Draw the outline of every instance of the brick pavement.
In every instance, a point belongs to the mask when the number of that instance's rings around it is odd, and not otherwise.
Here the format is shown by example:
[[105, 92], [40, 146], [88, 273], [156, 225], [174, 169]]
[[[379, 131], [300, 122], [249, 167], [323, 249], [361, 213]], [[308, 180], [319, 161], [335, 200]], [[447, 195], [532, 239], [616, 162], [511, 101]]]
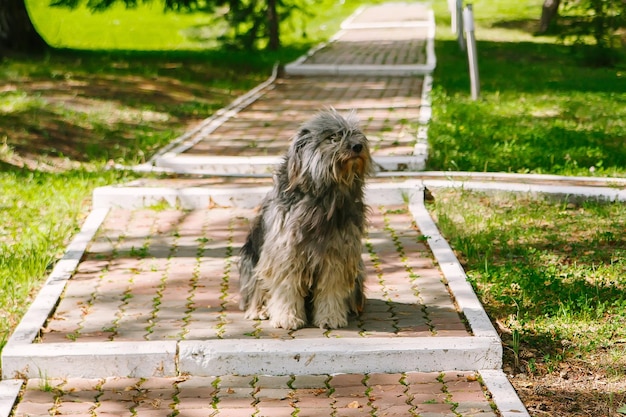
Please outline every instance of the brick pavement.
[[328, 331], [315, 328], [288, 331], [269, 327], [266, 321], [245, 320], [238, 306], [236, 258], [247, 233], [254, 211], [232, 207], [185, 211], [172, 209], [112, 210], [92, 242], [72, 279], [68, 281], [64, 294], [42, 333], [40, 343], [104, 342], [109, 341], [243, 339], [290, 339], [331, 337], [422, 337], [469, 336], [466, 328], [433, 261], [430, 253], [405, 206], [373, 207], [363, 255], [369, 278], [367, 282], [367, 301], [364, 312], [360, 317], [353, 317], [347, 328]]
[[209, 377], [188, 376], [164, 378], [32, 379], [28, 381], [19, 404], [15, 410], [14, 417], [48, 416], [75, 416], [206, 417], [210, 416], [247, 417], [308, 417], [392, 416], [451, 417], [455, 416], [496, 417], [490, 398], [474, 372], [415, 373], [415, 372], [388, 374], [291, 375], [283, 376], [241, 376], [233, 375]]
[[426, 63], [426, 40], [428, 33], [428, 28], [386, 28], [384, 38], [379, 31], [366, 28], [341, 32], [334, 40], [305, 59], [301, 64], [308, 65], [350, 65], [356, 62], [360, 65], [398, 65], [421, 64]]
[[[396, 338], [444, 339], [455, 336], [471, 338], [425, 241], [406, 205], [373, 206], [363, 253], [368, 273], [368, 299], [364, 313], [343, 329], [326, 331], [309, 327], [295, 331], [268, 328], [265, 321], [244, 320], [237, 306], [235, 256], [245, 237], [254, 210], [219, 206], [189, 210], [173, 209], [163, 205], [133, 210], [112, 208], [90, 243], [75, 272], [66, 284], [64, 293], [36, 343], [54, 346], [127, 341], [136, 342], [162, 340], [232, 340], [239, 344], [249, 340], [297, 339], [306, 340], [353, 338], [390, 340]], [[384, 373], [253, 375], [220, 375], [203, 376], [181, 373], [176, 376], [141, 378], [32, 378], [27, 381], [13, 416], [273, 416], [496, 416], [495, 406], [477, 371], [413, 372], [408, 369], [404, 372]]]
[[270, 89], [258, 99], [219, 126], [216, 130], [205, 136], [182, 155], [202, 155], [255, 156], [279, 155], [285, 152], [299, 125], [326, 106], [331, 106], [343, 112], [355, 109], [370, 142], [372, 155], [404, 155], [413, 153], [418, 127], [415, 122], [419, 117], [421, 102], [421, 89], [423, 81], [422, 77], [317, 77], [313, 79], [293, 76], [277, 79]]

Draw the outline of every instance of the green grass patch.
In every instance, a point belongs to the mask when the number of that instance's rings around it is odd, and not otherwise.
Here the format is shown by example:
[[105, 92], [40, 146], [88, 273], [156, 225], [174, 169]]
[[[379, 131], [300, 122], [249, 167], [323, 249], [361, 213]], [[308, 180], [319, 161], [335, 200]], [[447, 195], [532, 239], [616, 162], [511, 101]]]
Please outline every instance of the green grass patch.
[[481, 85], [481, 99], [473, 102], [469, 96], [470, 84], [466, 58], [449, 32], [449, 19], [437, 2], [439, 22], [436, 46], [438, 65], [434, 75], [433, 116], [429, 131], [430, 149], [428, 168], [435, 170], [522, 172], [576, 175], [626, 176], [626, 65], [610, 68], [594, 68], [583, 65], [571, 47], [550, 36], [535, 37], [542, 1], [515, 2], [497, 1], [493, 2], [475, 1], [476, 33]]
[[95, 173], [78, 170], [55, 174], [33, 171], [9, 169], [0, 172], [0, 350], [9, 334], [27, 308], [35, 291], [39, 286], [43, 277], [49, 273], [55, 262], [62, 254], [62, 250], [79, 228], [81, 220], [89, 208], [89, 195], [94, 187], [126, 179], [123, 173], [112, 171]]
[[626, 205], [619, 203], [585, 202], [580, 204], [536, 198], [523, 194], [503, 194], [489, 195], [464, 191], [438, 191], [432, 209], [442, 232], [462, 257], [465, 268], [490, 317], [511, 336], [504, 338], [511, 352], [519, 356], [520, 348], [532, 355], [514, 358], [527, 373], [542, 364], [548, 372], [557, 369], [559, 361], [585, 358], [589, 369], [616, 377], [626, 375], [626, 353], [622, 347], [626, 337], [626, 275], [626, 240], [623, 233]]
[[[45, 58], [5, 58], [0, 71], [0, 78], [5, 86], [0, 92], [0, 144], [5, 162], [18, 166], [44, 164], [57, 165], [64, 161], [93, 165], [102, 165], [110, 161], [129, 164], [141, 162], [158, 149], [186, 130], [191, 122], [205, 118], [269, 76], [273, 62], [265, 57], [248, 58], [242, 54], [219, 51], [197, 52], [80, 52], [64, 50], [53, 52]], [[298, 54], [298, 50], [291, 50], [284, 53]]]
[[[52, 7], [49, 0], [26, 0], [27, 7], [37, 30], [50, 45], [56, 48], [91, 50], [174, 51], [201, 51], [211, 49], [218, 49], [220, 45], [217, 39], [229, 31], [223, 19], [216, 18], [214, 14], [201, 9], [196, 11], [164, 11], [162, 2], [140, 2], [136, 8], [126, 8], [121, 1], [104, 11], [94, 12], [90, 11], [85, 4], [73, 9], [62, 7]], [[309, 4], [309, 9], [306, 14], [295, 10], [288, 19], [281, 22], [281, 40], [283, 44], [292, 47], [299, 45], [310, 46], [326, 39], [334, 34], [343, 20], [364, 2], [360, 0], [348, 0], [339, 2], [332, 0], [320, 0]], [[375, 0], [366, 3], [381, 3], [383, 0]]]
[[113, 5], [110, 9], [100, 12], [91, 12], [84, 4], [74, 9], [62, 7], [52, 7], [49, 0], [28, 0], [27, 4], [29, 12], [38, 31], [50, 45], [57, 48], [127, 50], [196, 50], [217, 47], [216, 37], [223, 32], [225, 28], [212, 24], [212, 15], [204, 13], [186, 13], [164, 12], [163, 7], [159, 2], [140, 3], [136, 8], [126, 9], [122, 2]]

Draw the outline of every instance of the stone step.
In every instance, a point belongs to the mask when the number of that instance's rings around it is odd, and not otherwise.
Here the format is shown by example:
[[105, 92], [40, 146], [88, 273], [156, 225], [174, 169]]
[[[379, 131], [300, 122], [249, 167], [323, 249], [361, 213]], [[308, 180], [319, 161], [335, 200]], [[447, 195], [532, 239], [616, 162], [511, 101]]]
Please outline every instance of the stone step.
[[249, 221], [267, 188], [190, 188], [178, 190], [178, 197], [166, 196], [161, 188], [139, 187], [108, 187], [95, 191], [93, 211], [2, 352], [3, 377], [85, 377], [131, 376], [136, 377], [191, 375], [340, 373], [500, 369], [502, 352], [500, 341], [447, 243], [442, 239], [423, 205], [423, 191], [417, 182], [370, 184], [366, 198], [372, 209], [363, 254], [368, 273], [366, 306], [362, 315], [352, 319], [347, 327], [331, 331], [308, 327], [294, 331], [270, 328], [265, 320], [245, 320], [238, 306], [236, 257], [248, 231]]

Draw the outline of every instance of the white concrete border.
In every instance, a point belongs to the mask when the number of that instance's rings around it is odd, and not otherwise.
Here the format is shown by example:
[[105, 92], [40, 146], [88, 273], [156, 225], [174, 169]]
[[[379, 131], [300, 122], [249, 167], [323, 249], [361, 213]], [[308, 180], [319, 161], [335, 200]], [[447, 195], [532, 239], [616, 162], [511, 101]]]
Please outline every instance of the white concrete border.
[[54, 343], [30, 344], [7, 344], [2, 352], [3, 360], [3, 376], [10, 378], [102, 378], [113, 376], [146, 378], [177, 375], [176, 359], [177, 349], [177, 341], [148, 341], [134, 342]]
[[23, 384], [23, 380], [0, 380], [0, 417], [9, 417], [16, 402]]
[[530, 417], [529, 413], [519, 398], [516, 391], [510, 383], [505, 374], [500, 370], [484, 369], [479, 371], [484, 384], [492, 396], [492, 400], [496, 405], [501, 417]]
[[381, 372], [392, 373], [409, 371], [432, 372], [446, 370], [467, 371], [481, 369], [499, 369], [501, 365], [501, 347], [499, 339], [472, 337], [446, 337], [414, 338], [393, 337], [389, 338], [335, 338], [284, 340], [183, 341], [179, 343], [179, 371], [183, 374], [203, 376], [235, 374], [247, 375], [252, 374], [274, 375], [307, 374], [365, 373]]
[[377, 22], [359, 23], [345, 22], [340, 25], [341, 29], [346, 30], [376, 29], [381, 29], [388, 28], [392, 29], [397, 28], [430, 28], [431, 24], [430, 20], [417, 20], [413, 21], [397, 21]]
[[423, 192], [413, 194], [409, 201], [409, 208], [421, 233], [427, 237], [427, 242], [443, 274], [453, 298], [456, 302], [460, 311], [464, 314], [474, 335], [480, 337], [493, 338], [499, 340], [499, 336], [470, 284], [462, 267], [448, 243], [440, 233], [423, 202]]
[[492, 181], [496, 181], [508, 183], [520, 183], [524, 184], [528, 183], [559, 182], [564, 184], [579, 183], [583, 183], [594, 184], [598, 186], [605, 184], [611, 184], [605, 186], [615, 188], [626, 187], [626, 178], [614, 177], [595, 177], [573, 176], [567, 176], [548, 174], [527, 174], [496, 172], [476, 172], [454, 171], [424, 171], [420, 172], [407, 172], [400, 175], [397, 173], [377, 173], [378, 177], [388, 176], [401, 177], [418, 177], [424, 181], [435, 179], [451, 181], [455, 181], [461, 183], [472, 180]]
[[423, 80], [419, 114], [418, 119], [419, 126], [416, 136], [416, 143], [413, 150], [413, 155], [423, 158], [423, 163], [421, 169], [417, 169], [413, 171], [421, 171], [425, 168], [429, 150], [428, 145], [428, 125], [432, 116], [431, 95], [433, 80], [432, 75], [426, 75]]
[[[276, 167], [282, 161], [282, 156], [207, 156], [167, 154], [158, 159], [158, 167], [163, 168], [170, 172], [175, 172], [180, 174], [197, 175], [241, 176], [271, 177]], [[419, 154], [411, 155], [383, 156], [373, 156], [374, 166], [384, 172], [395, 172], [409, 170], [421, 170], [425, 168], [426, 156], [422, 150], [427, 147], [422, 146]]]
[[297, 65], [289, 64], [284, 67], [289, 75], [310, 76], [382, 76], [405, 77], [430, 74], [434, 71], [434, 66], [428, 64], [424, 64], [380, 65], [373, 64], [369, 65], [362, 64], [358, 65], [314, 64], [301, 64]]
[[[136, 209], [153, 206], [164, 202], [173, 207], [179, 207], [183, 209], [200, 209], [213, 206], [249, 208], [254, 208], [258, 206], [271, 187], [227, 188], [193, 187], [180, 189], [172, 187], [114, 186], [106, 186], [94, 189], [92, 205], [96, 208], [115, 208]], [[402, 204], [405, 200], [405, 189], [394, 183], [372, 183], [366, 189], [366, 198], [369, 204]], [[411, 187], [418, 187], [417, 183], [411, 183]]]
[[93, 194], [93, 207], [98, 208], [114, 208], [136, 209], [153, 206], [164, 202], [173, 207], [178, 207], [182, 209], [201, 209], [213, 206], [253, 208], [259, 205], [265, 194], [269, 191], [269, 187], [242, 188], [238, 190], [217, 188], [186, 188], [180, 189], [164, 187], [129, 187], [107, 186], [97, 188]]
[[488, 192], [504, 192], [527, 193], [535, 195], [547, 195], [566, 198], [576, 198], [592, 199], [610, 201], [626, 201], [626, 189], [607, 187], [581, 186], [573, 185], [554, 185], [510, 182], [504, 183], [481, 181], [427, 180], [423, 180], [424, 186], [432, 188], [454, 188]]

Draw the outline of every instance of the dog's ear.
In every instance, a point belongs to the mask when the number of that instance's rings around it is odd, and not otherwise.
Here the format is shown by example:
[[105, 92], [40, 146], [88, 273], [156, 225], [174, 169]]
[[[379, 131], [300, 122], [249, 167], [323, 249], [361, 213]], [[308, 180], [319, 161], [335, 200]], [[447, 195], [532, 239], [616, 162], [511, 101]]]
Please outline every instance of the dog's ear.
[[310, 134], [310, 130], [302, 128], [294, 139], [289, 149], [287, 154], [288, 190], [294, 190], [300, 181], [300, 177], [302, 166], [302, 149], [305, 145], [307, 138]]
[[294, 141], [294, 145], [300, 148], [304, 145], [306, 138], [311, 134], [310, 130], [306, 128], [302, 128], [298, 133], [296, 138]]

